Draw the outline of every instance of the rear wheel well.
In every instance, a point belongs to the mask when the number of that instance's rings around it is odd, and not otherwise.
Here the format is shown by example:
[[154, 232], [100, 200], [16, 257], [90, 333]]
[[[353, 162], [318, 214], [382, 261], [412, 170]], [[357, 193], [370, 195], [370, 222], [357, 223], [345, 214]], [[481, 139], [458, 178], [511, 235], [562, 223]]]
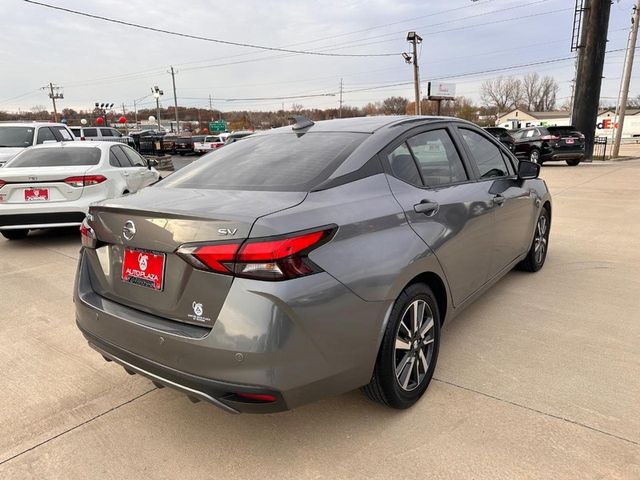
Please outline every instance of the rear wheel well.
[[444, 323], [446, 316], [448, 304], [447, 297], [447, 291], [445, 285], [440, 276], [432, 272], [424, 272], [415, 277], [407, 284], [405, 288], [416, 283], [425, 283], [430, 287], [436, 299], [440, 316], [440, 324]]
[[549, 221], [551, 221], [552, 217], [552, 209], [551, 205], [549, 201], [547, 201], [543, 204], [543, 208], [544, 208], [548, 211], [549, 215]]

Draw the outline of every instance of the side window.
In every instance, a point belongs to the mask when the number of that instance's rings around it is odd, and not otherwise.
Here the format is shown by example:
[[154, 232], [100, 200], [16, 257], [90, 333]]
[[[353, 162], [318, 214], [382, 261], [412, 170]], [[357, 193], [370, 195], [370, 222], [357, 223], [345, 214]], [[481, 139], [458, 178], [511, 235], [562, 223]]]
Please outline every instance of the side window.
[[41, 127], [38, 129], [37, 140], [37, 144], [41, 144], [45, 142], [46, 141], [57, 141], [56, 138], [52, 132], [49, 127]]
[[508, 168], [503, 158], [501, 149], [477, 133], [468, 129], [460, 128], [459, 130], [463, 139], [472, 155], [479, 172], [479, 176], [483, 179], [490, 178], [508, 176], [509, 172]]
[[135, 168], [136, 167], [146, 167], [147, 165], [144, 159], [136, 152], [130, 148], [128, 147], [121, 147]]
[[96, 137], [98, 136], [97, 129], [95, 128], [85, 128], [84, 131], [84, 136], [87, 137]]
[[112, 137], [113, 135], [111, 129], [107, 128], [102, 128], [101, 127], [100, 132], [103, 137]]
[[417, 161], [425, 185], [428, 187], [461, 182], [466, 181], [468, 178], [461, 160], [455, 147], [448, 133], [445, 129], [439, 129], [421, 133], [410, 138], [406, 141]]
[[[132, 165], [128, 158], [122, 150], [121, 146], [115, 146], [110, 149], [110, 164], [114, 166], [120, 166], [118, 167], [128, 168], [132, 166]], [[111, 160], [113, 156], [117, 162], [117, 165], [114, 165]]]
[[72, 128], [71, 130], [73, 134], [76, 138], [80, 138], [82, 136], [81, 133], [81, 129], [77, 128], [79, 129]]
[[424, 186], [419, 172], [415, 162], [406, 143], [402, 143], [388, 155], [388, 160], [394, 175], [399, 179], [411, 184], [419, 186]]
[[57, 140], [58, 141], [72, 141], [74, 140], [72, 136], [66, 128], [64, 127], [56, 126], [52, 126], [54, 127], [50, 127], [53, 133]]
[[526, 131], [525, 136], [525, 138], [533, 138], [535, 135], [535, 130], [533, 129], [531, 130]]

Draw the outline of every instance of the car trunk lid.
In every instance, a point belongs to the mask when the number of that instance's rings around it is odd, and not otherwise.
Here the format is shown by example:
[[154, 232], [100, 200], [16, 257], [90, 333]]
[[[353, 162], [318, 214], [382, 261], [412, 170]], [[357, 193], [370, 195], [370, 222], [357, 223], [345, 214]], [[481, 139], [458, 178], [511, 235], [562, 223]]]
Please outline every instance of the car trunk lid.
[[0, 170], [0, 184], [5, 183], [0, 189], [0, 203], [11, 204], [43, 202], [60, 202], [77, 200], [82, 196], [83, 187], [65, 183], [65, 179], [83, 176], [90, 167], [86, 166], [79, 166], [74, 168], [66, 167], [34, 167], [16, 168], [6, 167]]
[[182, 189], [154, 187], [132, 196], [101, 204], [90, 209], [90, 222], [99, 242], [97, 250], [87, 250], [92, 286], [97, 293], [115, 302], [172, 320], [204, 326], [212, 326], [222, 306], [233, 281], [233, 276], [196, 269], [174, 252], [183, 244], [227, 241], [240, 241], [248, 237], [255, 220], [262, 216], [297, 205], [304, 200], [306, 192], [280, 192]]

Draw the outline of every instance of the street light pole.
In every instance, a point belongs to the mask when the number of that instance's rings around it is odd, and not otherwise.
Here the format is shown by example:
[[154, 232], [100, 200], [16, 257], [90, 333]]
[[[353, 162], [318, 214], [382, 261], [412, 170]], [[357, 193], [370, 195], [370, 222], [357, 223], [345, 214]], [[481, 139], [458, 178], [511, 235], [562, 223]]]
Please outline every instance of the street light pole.
[[615, 136], [612, 154], [613, 158], [618, 157], [619, 153], [626, 107], [628, 99], [629, 86], [631, 78], [636, 43], [638, 30], [638, 23], [640, 20], [640, 0], [636, 4], [633, 8], [632, 26], [629, 36], [623, 73], [623, 77], [619, 94], [616, 116], [614, 123]]
[[176, 125], [176, 133], [179, 133], [180, 128], [179, 127], [179, 119], [178, 108], [176, 91], [175, 78], [175, 74], [178, 72], [174, 72], [174, 69], [171, 65], [169, 74], [170, 73], [172, 77], [172, 81], [174, 98], [175, 117]]
[[159, 89], [158, 85], [153, 87], [151, 89], [152, 93], [156, 100], [157, 114], [157, 120], [158, 130], [161, 130], [160, 107], [159, 102], [160, 96], [164, 95], [163, 94], [163, 91]]

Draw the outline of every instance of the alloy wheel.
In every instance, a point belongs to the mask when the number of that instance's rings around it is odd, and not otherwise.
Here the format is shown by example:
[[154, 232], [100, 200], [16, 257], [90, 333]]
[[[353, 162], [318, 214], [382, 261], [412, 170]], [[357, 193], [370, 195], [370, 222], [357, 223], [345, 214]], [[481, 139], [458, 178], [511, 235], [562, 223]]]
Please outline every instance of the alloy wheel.
[[399, 323], [396, 334], [394, 354], [396, 379], [400, 387], [406, 391], [415, 390], [423, 381], [431, 363], [433, 357], [435, 334], [433, 312], [425, 300], [416, 299], [406, 308]]
[[546, 252], [548, 239], [547, 235], [548, 225], [548, 220], [546, 215], [540, 215], [536, 227], [536, 231], [534, 239], [534, 257], [537, 264], [540, 264], [544, 260]]

